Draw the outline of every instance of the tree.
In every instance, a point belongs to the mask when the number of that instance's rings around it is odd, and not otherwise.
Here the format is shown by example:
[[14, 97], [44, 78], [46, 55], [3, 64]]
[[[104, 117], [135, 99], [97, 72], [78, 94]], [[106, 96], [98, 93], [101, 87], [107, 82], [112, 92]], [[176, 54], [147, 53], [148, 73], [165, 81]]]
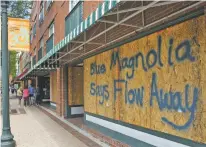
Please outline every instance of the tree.
[[[9, 4], [8, 13], [8, 17], [21, 18], [28, 19], [30, 16], [33, 2], [31, 1], [23, 1], [17, 0], [15, 1], [10, 1]], [[9, 59], [10, 61], [9, 66], [10, 76], [11, 74], [13, 78], [14, 77], [16, 76], [16, 62], [17, 62], [16, 58], [17, 52], [15, 51], [9, 51]]]
[[16, 56], [17, 52], [15, 51], [9, 51], [9, 59], [10, 63], [9, 61], [9, 66], [10, 76], [11, 74], [13, 78], [14, 77], [16, 76]]
[[9, 17], [22, 18], [29, 18], [30, 16], [33, 2], [31, 1], [22, 1], [18, 0], [16, 1], [10, 1], [9, 5], [8, 14]]

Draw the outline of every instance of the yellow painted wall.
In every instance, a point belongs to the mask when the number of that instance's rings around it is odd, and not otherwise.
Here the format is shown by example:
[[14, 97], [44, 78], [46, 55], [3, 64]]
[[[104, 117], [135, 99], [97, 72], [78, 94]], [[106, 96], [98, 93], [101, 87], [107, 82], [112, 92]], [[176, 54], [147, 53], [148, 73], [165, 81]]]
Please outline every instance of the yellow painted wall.
[[50, 72], [50, 87], [51, 93], [50, 98], [51, 96], [51, 101], [56, 103], [57, 101], [56, 102], [57, 96], [57, 73], [55, 70], [54, 72]]
[[[84, 60], [84, 93], [85, 111], [128, 123], [135, 125], [189, 139], [197, 142], [206, 143], [206, 89], [206, 79], [205, 75], [206, 71], [206, 20], [205, 16], [200, 16], [152, 34], [123, 45], [119, 47]], [[95, 72], [95, 67], [98, 67], [98, 72]]]
[[84, 101], [83, 96], [83, 67], [69, 67], [68, 72], [68, 103], [70, 106], [73, 105], [83, 105]]

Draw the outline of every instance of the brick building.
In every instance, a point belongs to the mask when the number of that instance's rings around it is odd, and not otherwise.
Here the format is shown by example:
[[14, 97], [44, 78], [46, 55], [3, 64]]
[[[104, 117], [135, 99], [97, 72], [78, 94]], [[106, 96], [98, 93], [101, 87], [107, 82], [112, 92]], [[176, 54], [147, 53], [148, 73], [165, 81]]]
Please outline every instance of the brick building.
[[206, 122], [204, 91], [205, 87], [204, 68], [206, 41], [206, 20], [205, 9], [206, 3], [203, 1], [178, 2], [162, 1], [36, 1], [33, 6], [31, 18], [31, 62], [31, 67], [22, 79], [34, 77], [33, 83], [38, 84], [42, 90], [42, 94], [44, 101], [48, 101], [57, 114], [66, 118], [83, 117], [86, 125], [99, 131], [117, 140], [133, 146], [205, 146], [206, 142], [206, 134], [204, 130]]

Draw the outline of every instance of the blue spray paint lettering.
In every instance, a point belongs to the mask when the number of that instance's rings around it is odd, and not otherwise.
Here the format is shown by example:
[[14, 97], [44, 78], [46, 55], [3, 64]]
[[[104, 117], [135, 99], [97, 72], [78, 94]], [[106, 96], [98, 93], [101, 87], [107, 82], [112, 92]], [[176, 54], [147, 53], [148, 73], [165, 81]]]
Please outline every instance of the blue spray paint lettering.
[[102, 98], [99, 100], [99, 104], [103, 104], [104, 102], [104, 100], [108, 100], [109, 98], [108, 85], [96, 85], [96, 84], [92, 82], [91, 84], [90, 82], [90, 93], [92, 96], [96, 96]]
[[[139, 88], [135, 89], [137, 88], [132, 89], [128, 89], [128, 84], [127, 80], [123, 80], [117, 79], [119, 80], [114, 80], [114, 99], [116, 102], [117, 96], [117, 92], [122, 92], [123, 89], [125, 89], [124, 98], [125, 96], [125, 103], [128, 104], [134, 104], [136, 101], [136, 104], [142, 107], [143, 105], [144, 92], [144, 88], [143, 86]], [[122, 85], [120, 87], [120, 84], [124, 84]], [[119, 88], [122, 87], [124, 88]], [[117, 87], [118, 85], [118, 89]]]
[[106, 72], [106, 68], [104, 64], [97, 65], [95, 61], [94, 63], [91, 63], [90, 68], [90, 75], [100, 74], [104, 74]]
[[186, 129], [189, 127], [194, 119], [198, 97], [198, 88], [195, 87], [193, 91], [193, 101], [191, 106], [189, 106], [189, 102], [188, 98], [189, 88], [190, 86], [187, 84], [185, 87], [185, 106], [183, 106], [183, 99], [180, 92], [174, 92], [168, 91], [170, 92], [164, 92], [163, 89], [158, 90], [157, 83], [157, 78], [156, 73], [153, 73], [152, 76], [151, 90], [150, 101], [150, 106], [153, 106], [153, 101], [156, 99], [157, 102], [160, 110], [167, 109], [172, 111], [173, 110], [177, 111], [175, 112], [182, 111], [183, 113], [188, 112], [190, 112], [190, 117], [188, 121], [183, 125], [178, 125], [170, 121], [165, 117], [162, 117], [162, 121], [170, 125], [174, 128], [179, 130]]
[[[135, 70], [136, 70], [140, 67], [146, 72], [150, 69], [156, 66], [157, 64], [159, 67], [163, 67], [164, 66], [162, 62], [162, 37], [160, 36], [158, 36], [157, 41], [157, 50], [153, 49], [150, 49], [145, 56], [142, 52], [139, 52], [130, 57], [120, 57], [119, 51], [114, 51], [111, 56], [110, 71], [116, 64], [120, 70], [121, 71], [126, 69], [130, 69], [131, 70], [129, 73], [129, 70], [126, 74], [127, 79], [132, 79], [134, 76]], [[173, 37], [169, 39], [168, 54], [167, 61], [169, 66], [172, 66], [174, 63], [174, 61], [172, 61], [172, 57], [174, 56], [174, 60], [178, 62], [181, 62], [187, 59], [192, 62], [196, 61], [194, 56], [192, 56], [192, 51], [191, 47], [190, 40], [185, 40], [178, 44], [176, 48], [173, 47], [174, 41]], [[139, 60], [140, 60], [142, 64], [139, 66]], [[174, 52], [171, 51], [175, 50], [174, 51]]]

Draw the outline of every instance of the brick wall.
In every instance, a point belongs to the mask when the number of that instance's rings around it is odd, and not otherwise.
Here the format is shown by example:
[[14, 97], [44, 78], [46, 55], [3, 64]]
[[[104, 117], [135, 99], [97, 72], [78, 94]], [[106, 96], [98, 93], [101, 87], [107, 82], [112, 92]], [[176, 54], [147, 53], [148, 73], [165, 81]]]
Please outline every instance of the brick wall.
[[84, 21], [94, 10], [96, 10], [97, 7], [99, 7], [97, 6], [103, 2], [103, 0], [99, 0], [95, 1], [84, 1], [83, 6], [83, 17]]
[[[43, 1], [44, 5], [44, 18], [43, 22], [40, 26], [39, 24], [39, 20], [40, 6], [41, 1], [35, 1], [34, 7], [33, 7], [30, 21], [31, 25], [32, 29], [34, 25], [36, 22], [36, 35], [33, 39], [31, 45], [30, 51], [32, 52], [32, 55], [34, 55], [34, 51], [33, 53], [34, 48], [36, 48], [36, 58], [38, 62], [38, 51], [40, 47], [40, 40], [43, 36], [44, 43], [43, 54], [44, 57], [46, 54], [46, 41], [48, 40], [49, 36], [49, 31], [48, 29], [51, 23], [54, 21], [54, 44], [58, 43], [64, 38], [65, 34], [65, 19], [69, 12], [69, 1], [54, 1], [48, 11], [46, 8], [46, 1]], [[57, 114], [61, 116], [64, 115], [65, 110], [64, 97], [66, 91], [64, 83], [65, 81], [64, 70], [63, 68], [59, 68], [58, 70], [57, 68], [57, 91], [56, 106], [57, 104], [56, 110]], [[85, 1], [83, 5], [83, 19], [87, 18], [98, 6], [100, 4], [104, 1], [103, 0], [99, 0], [97, 1]]]
[[[68, 14], [69, 10], [69, 2], [67, 1], [54, 1], [51, 6], [47, 11], [46, 6], [46, 1], [42, 1], [44, 2], [44, 19], [42, 24], [40, 25], [39, 26], [39, 22], [40, 4], [40, 1], [36, 1], [33, 9], [32, 10], [31, 18], [30, 20], [32, 29], [36, 21], [36, 36], [34, 37], [33, 38], [31, 45], [30, 51], [32, 52], [32, 55], [34, 55], [34, 53], [33, 51], [36, 46], [36, 56], [38, 60], [38, 50], [40, 47], [40, 40], [43, 36], [44, 44], [44, 46], [43, 57], [46, 53], [46, 41], [47, 41], [49, 37], [49, 33], [48, 28], [50, 24], [54, 21], [55, 35], [54, 40], [54, 44], [56, 44], [61, 40], [63, 39], [64, 35], [64, 31], [65, 25], [64, 27], [65, 22], [65, 18]], [[36, 16], [36, 20], [35, 18]]]
[[68, 80], [66, 80], [66, 78], [64, 74], [64, 72], [65, 68], [61, 67], [62, 68], [58, 68], [57, 71], [57, 91], [56, 106], [56, 113], [60, 116], [65, 116], [65, 93], [66, 91], [65, 82], [68, 82]]
[[[46, 55], [46, 41], [47, 41], [49, 37], [49, 33], [48, 28], [50, 24], [54, 21], [55, 34], [54, 37], [54, 44], [56, 44], [58, 43], [64, 38], [65, 34], [65, 19], [69, 12], [69, 1], [54, 1], [49, 9], [47, 11], [46, 5], [46, 1], [43, 1], [44, 5], [44, 19], [42, 24], [40, 25], [38, 24], [40, 24], [39, 20], [40, 6], [41, 1], [35, 1], [32, 11], [31, 17], [30, 19], [31, 27], [32, 29], [36, 21], [36, 36], [34, 37], [33, 38], [31, 45], [30, 50], [32, 53], [33, 56], [34, 54], [34, 48], [36, 48], [36, 58], [38, 62], [38, 50], [40, 47], [40, 39], [43, 38], [44, 42], [43, 56]], [[98, 6], [100, 4], [104, 1], [103, 0], [99, 0], [97, 1], [85, 1], [83, 4], [83, 19], [86, 19]]]

